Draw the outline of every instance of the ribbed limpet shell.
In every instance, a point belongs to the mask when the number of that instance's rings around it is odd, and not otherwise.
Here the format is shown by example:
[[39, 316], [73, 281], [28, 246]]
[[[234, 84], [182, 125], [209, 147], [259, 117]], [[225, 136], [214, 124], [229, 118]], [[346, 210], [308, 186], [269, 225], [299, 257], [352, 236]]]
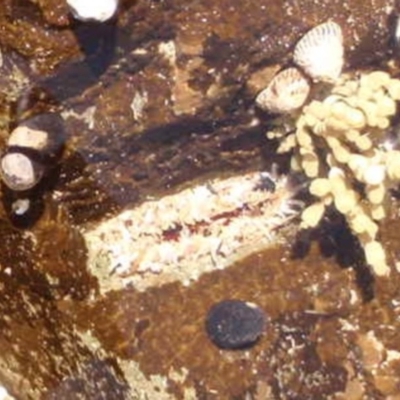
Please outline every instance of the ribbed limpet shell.
[[255, 101], [258, 106], [265, 111], [276, 113], [289, 113], [301, 107], [306, 101], [310, 91], [310, 84], [304, 75], [296, 68], [291, 67], [282, 71], [275, 76], [267, 87], [258, 94]]
[[294, 62], [299, 66], [315, 81], [334, 82], [340, 76], [344, 62], [344, 57], [343, 36], [341, 28], [338, 24], [332, 21], [328, 21], [315, 27], [305, 34], [299, 41], [295, 47], [294, 52]]

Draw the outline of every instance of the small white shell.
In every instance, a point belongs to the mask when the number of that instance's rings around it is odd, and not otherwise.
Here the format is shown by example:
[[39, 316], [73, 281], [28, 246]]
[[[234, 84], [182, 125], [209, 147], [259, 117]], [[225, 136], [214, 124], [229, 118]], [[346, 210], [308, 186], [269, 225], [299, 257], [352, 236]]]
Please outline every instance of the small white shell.
[[275, 76], [267, 87], [258, 94], [255, 101], [258, 106], [265, 111], [276, 113], [289, 113], [302, 106], [306, 101], [310, 91], [310, 84], [303, 74], [296, 68], [289, 68], [282, 71]]
[[3, 181], [8, 188], [15, 191], [21, 191], [28, 190], [35, 186], [41, 179], [44, 173], [44, 168], [41, 164], [36, 163], [24, 154], [17, 152], [12, 152], [4, 155], [1, 160], [0, 165], [0, 170]]
[[49, 145], [50, 141], [48, 133], [42, 130], [38, 130], [32, 129], [24, 125], [20, 125], [13, 130], [8, 140], [7, 145], [10, 146], [15, 146], [24, 147], [32, 149], [39, 151], [45, 150]]
[[77, 19], [83, 21], [91, 21], [104, 22], [112, 18], [115, 14], [117, 10], [119, 1], [117, 0], [66, 0], [71, 9], [73, 16]]
[[11, 209], [14, 215], [19, 216], [26, 214], [29, 210], [31, 206], [30, 201], [28, 198], [22, 198], [14, 201], [11, 206]]
[[18, 126], [12, 131], [8, 139], [7, 144], [10, 151], [18, 151], [18, 148], [22, 148], [37, 155], [39, 159], [47, 160], [47, 162], [55, 163], [61, 155], [66, 139], [65, 135], [64, 122], [58, 113], [45, 113], [30, 117], [20, 122]]
[[343, 37], [341, 27], [335, 22], [329, 21], [313, 28], [302, 37], [296, 45], [294, 52], [294, 62], [299, 66], [315, 81], [334, 82], [340, 76], [344, 62], [344, 56]]

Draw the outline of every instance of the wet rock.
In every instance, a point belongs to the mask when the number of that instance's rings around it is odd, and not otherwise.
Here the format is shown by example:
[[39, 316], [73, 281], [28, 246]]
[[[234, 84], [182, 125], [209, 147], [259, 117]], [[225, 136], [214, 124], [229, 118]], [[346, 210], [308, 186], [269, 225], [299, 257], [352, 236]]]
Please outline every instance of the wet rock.
[[[273, 389], [274, 398], [294, 398], [300, 386], [304, 398], [319, 399], [344, 390], [347, 376], [356, 376], [365, 399], [378, 390], [391, 395], [398, 386], [398, 366], [394, 364], [382, 372], [379, 383], [372, 380], [373, 373], [354, 350], [354, 339], [341, 328], [340, 321], [346, 317], [346, 326], [363, 333], [372, 330], [387, 350], [398, 350], [399, 309], [398, 278], [379, 284], [375, 305], [359, 303], [352, 271], [343, 271], [314, 253], [305, 261], [288, 262], [286, 254], [271, 252], [253, 257], [236, 274], [234, 267], [205, 279], [203, 284], [182, 288], [177, 284], [143, 293], [115, 291], [106, 296], [96, 294], [96, 285], [86, 269], [87, 258], [81, 232], [85, 225], [149, 198], [161, 197], [183, 183], [208, 180], [210, 175], [232, 174], [257, 169], [276, 160], [274, 147], [264, 138], [268, 122], [255, 113], [253, 100], [259, 88], [248, 85], [249, 77], [263, 85], [272, 70], [290, 61], [296, 41], [311, 28], [330, 19], [343, 26], [347, 69], [386, 61], [391, 52], [387, 45], [389, 34], [387, 20], [393, 4], [385, 0], [318, 1], [246, 0], [233, 6], [231, 1], [122, 1], [117, 20], [98, 28], [70, 21], [66, 3], [55, 0], [5, 0], [0, 7], [1, 38], [0, 85], [0, 146], [3, 150], [8, 136], [18, 117], [14, 106], [31, 86], [49, 97], [39, 112], [58, 111], [65, 118], [68, 140], [60, 169], [40, 207], [40, 219], [34, 211], [35, 223], [18, 224], [21, 230], [10, 227], [9, 216], [0, 209], [1, 224], [0, 319], [1, 325], [0, 345], [2, 349], [0, 379], [17, 398], [72, 398], [112, 398], [136, 397], [171, 398], [164, 383], [174, 379], [176, 398], [241, 398], [257, 382]], [[267, 346], [256, 346], [248, 357], [236, 351], [234, 361], [216, 355], [221, 352], [206, 338], [203, 322], [209, 303], [228, 296], [251, 299], [274, 317], [290, 311], [312, 308], [334, 321], [328, 328], [327, 319], [296, 334], [277, 329], [281, 339], [261, 337]], [[79, 338], [76, 332], [92, 332], [99, 342], [96, 348]], [[5, 192], [5, 207], [9, 214], [18, 199]], [[340, 357], [333, 357], [332, 335], [341, 346]], [[398, 247], [398, 229], [393, 229], [393, 255]], [[120, 370], [129, 362], [136, 363], [135, 368]], [[150, 379], [139, 383], [139, 371]], [[30, 209], [35, 210], [36, 197]]]

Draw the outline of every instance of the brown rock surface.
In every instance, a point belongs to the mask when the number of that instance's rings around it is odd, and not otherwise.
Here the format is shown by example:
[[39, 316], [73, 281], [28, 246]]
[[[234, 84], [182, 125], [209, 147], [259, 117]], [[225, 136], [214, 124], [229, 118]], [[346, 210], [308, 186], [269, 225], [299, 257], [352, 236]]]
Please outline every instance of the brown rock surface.
[[[63, 158], [46, 182], [29, 194], [32, 210], [26, 218], [11, 216], [15, 195], [2, 187], [0, 221], [0, 383], [17, 399], [322, 399], [394, 399], [400, 394], [399, 363], [400, 280], [395, 270], [389, 279], [374, 280], [363, 266], [362, 256], [341, 223], [328, 221], [311, 238], [319, 238], [321, 249], [314, 245], [304, 257], [292, 259], [289, 244], [285, 235], [278, 243], [221, 271], [210, 272], [188, 287], [176, 282], [138, 292], [131, 286], [99, 295], [98, 284], [91, 272], [81, 231], [128, 207], [132, 207], [151, 197], [156, 199], [216, 176], [237, 175], [264, 169], [281, 160], [274, 154], [275, 144], [264, 138], [269, 119], [254, 109], [254, 93], [265, 71], [289, 63], [294, 43], [311, 27], [330, 18], [342, 25], [346, 46], [346, 69], [378, 66], [391, 58], [392, 16], [394, 3], [382, 0], [232, 1], [122, 1], [118, 19], [104, 25], [84, 25], [70, 19], [65, 4], [55, 0], [4, 0], [0, 6], [0, 145], [3, 151], [9, 131], [26, 115], [52, 110], [62, 112], [69, 137]], [[239, 298], [257, 303], [272, 320], [260, 342], [251, 351], [231, 352], [218, 351], [206, 337], [203, 320], [211, 304], [227, 298]], [[382, 240], [393, 263], [398, 260], [399, 218], [395, 212], [384, 226]]]

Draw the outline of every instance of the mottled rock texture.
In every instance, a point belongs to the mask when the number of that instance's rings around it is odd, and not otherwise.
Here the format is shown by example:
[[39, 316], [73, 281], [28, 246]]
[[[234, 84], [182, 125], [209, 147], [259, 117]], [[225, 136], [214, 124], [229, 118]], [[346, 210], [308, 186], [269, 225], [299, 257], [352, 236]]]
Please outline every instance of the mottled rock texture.
[[[268, 142], [265, 136], [269, 119], [254, 109], [254, 97], [272, 71], [291, 62], [291, 52], [297, 40], [314, 25], [332, 18], [343, 27], [346, 49], [346, 69], [383, 65], [392, 55], [391, 41], [395, 3], [383, 0], [315, 1], [258, 0], [230, 1], [122, 1], [118, 18], [104, 25], [82, 24], [72, 20], [64, 3], [57, 0], [4, 0], [0, 6], [0, 144], [3, 150], [11, 129], [25, 116], [47, 111], [62, 112], [68, 134], [66, 153], [50, 178], [29, 194], [33, 207], [25, 219], [11, 215], [15, 195], [2, 188], [0, 259], [0, 381], [17, 399], [138, 399], [241, 399], [248, 398], [261, 399], [395, 399], [399, 394], [399, 277], [371, 282], [372, 278], [363, 270], [361, 253], [346, 242], [334, 219], [317, 231], [322, 248], [339, 257], [329, 259], [314, 247], [305, 259], [291, 260], [287, 245], [267, 250], [223, 271], [209, 274], [188, 288], [176, 283], [138, 293], [133, 287], [99, 296], [97, 283], [89, 271], [81, 229], [152, 196], [162, 196], [180, 186], [215, 176], [265, 168], [280, 160], [275, 154], [275, 144]], [[251, 352], [220, 352], [209, 342], [203, 329], [207, 309], [214, 303], [233, 296], [258, 303], [272, 319], [271, 328]], [[395, 213], [385, 227], [381, 238], [393, 259], [398, 258], [398, 219]], [[352, 247], [351, 255], [338, 251]], [[352, 265], [354, 269], [341, 269], [341, 265]]]

